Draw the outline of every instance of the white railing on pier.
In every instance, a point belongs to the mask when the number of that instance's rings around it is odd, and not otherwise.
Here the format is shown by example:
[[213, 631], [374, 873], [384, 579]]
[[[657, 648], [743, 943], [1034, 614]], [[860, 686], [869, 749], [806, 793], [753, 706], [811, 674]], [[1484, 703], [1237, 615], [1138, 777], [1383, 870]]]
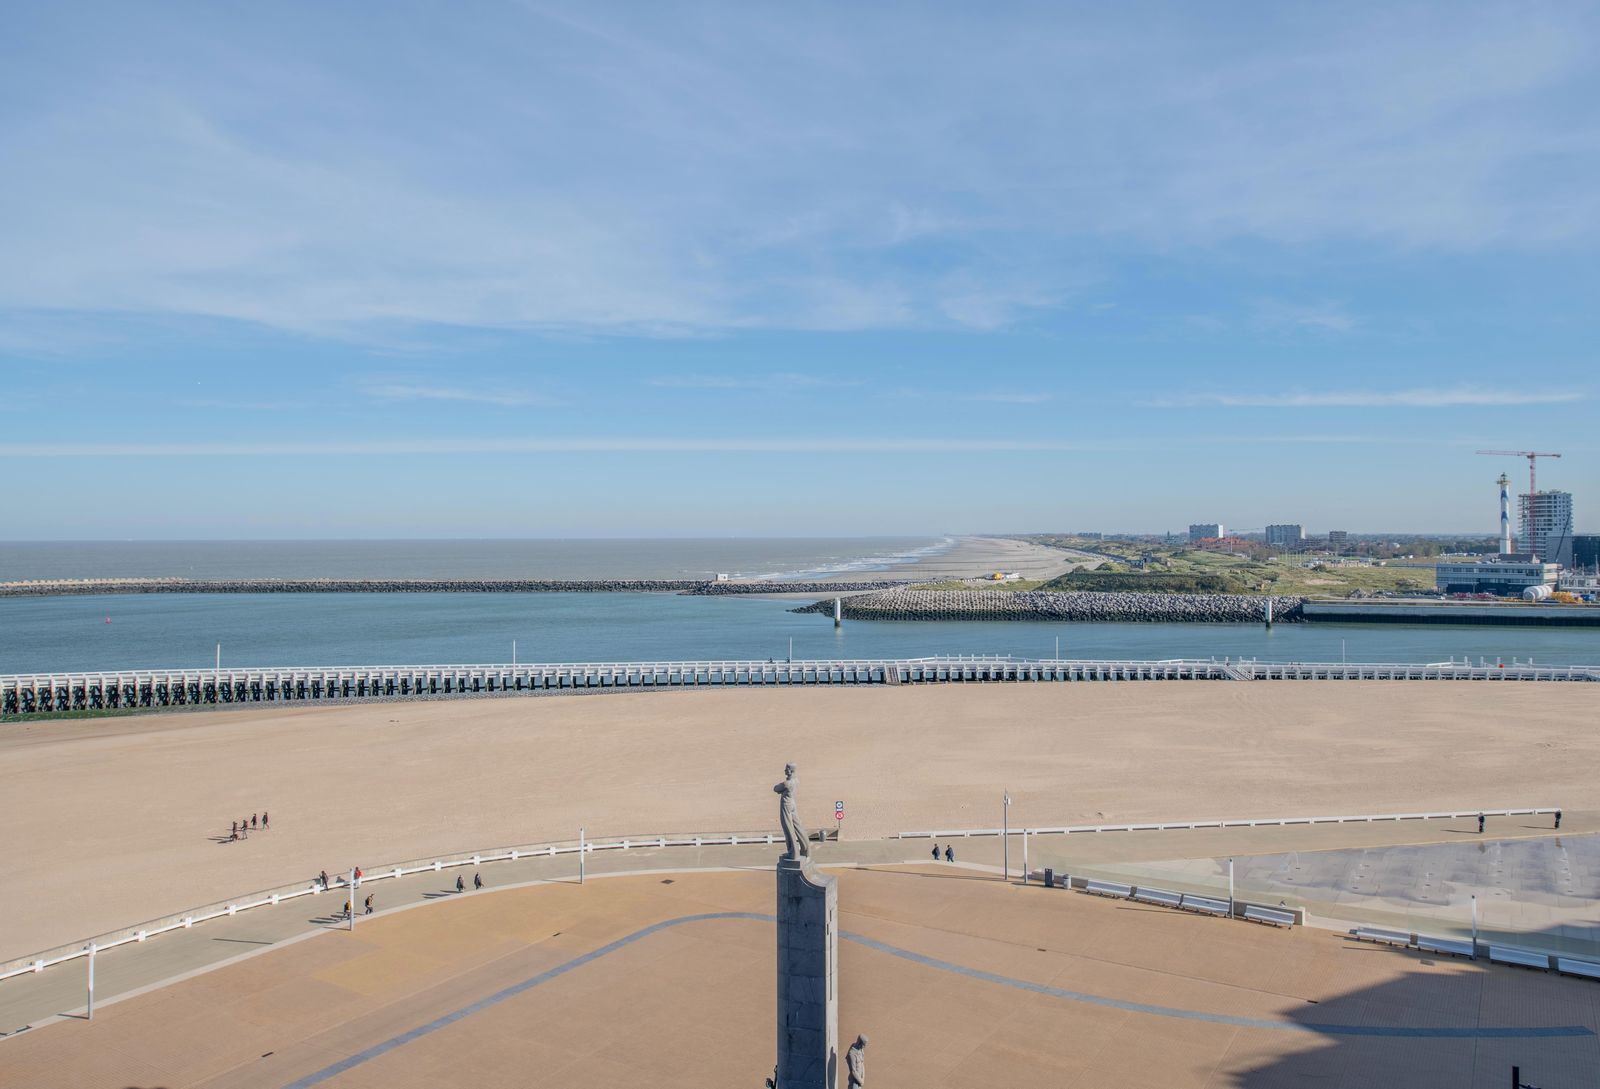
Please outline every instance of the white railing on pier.
[[[429, 856], [364, 868], [357, 887], [414, 874], [507, 861], [530, 860], [568, 855], [647, 849], [783, 844], [782, 833], [765, 831], [707, 833], [661, 833], [566, 840]], [[0, 980], [40, 972], [55, 965], [87, 956], [92, 945], [98, 955], [121, 945], [141, 943], [165, 933], [189, 928], [209, 921], [307, 896], [352, 892], [344, 875], [333, 875], [325, 888], [315, 879], [288, 884], [189, 909], [37, 953], [0, 963]], [[342, 907], [329, 913], [342, 915]]]
[[1154, 822], [1070, 826], [954, 829], [898, 832], [894, 839], [985, 837], [1123, 832], [1214, 829], [1450, 819], [1488, 817], [1553, 815], [1562, 811], [1558, 806], [1540, 807], [1460, 810], [1383, 814]]
[[1214, 680], [1379, 680], [1600, 681], [1600, 666], [1520, 663], [1340, 663], [1264, 662], [1252, 659], [1085, 660], [1016, 658], [1003, 656], [940, 656], [902, 659], [796, 660], [712, 660], [665, 662], [468, 664], [190, 668], [37, 673], [0, 676], [0, 713], [325, 700], [357, 700], [435, 696], [485, 695], [563, 689], [898, 684], [1011, 681]]

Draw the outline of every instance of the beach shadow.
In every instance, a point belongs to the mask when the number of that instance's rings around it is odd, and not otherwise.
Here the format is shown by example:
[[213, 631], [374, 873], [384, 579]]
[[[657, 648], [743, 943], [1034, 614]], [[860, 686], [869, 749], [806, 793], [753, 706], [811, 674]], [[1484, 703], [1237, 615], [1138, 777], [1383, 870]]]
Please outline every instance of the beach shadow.
[[[1596, 1042], [1590, 996], [1594, 983], [1512, 966], [1486, 964], [1483, 952], [1476, 964], [1464, 958], [1442, 957], [1349, 939], [1340, 944], [1339, 956], [1360, 951], [1395, 960], [1396, 974], [1387, 980], [1291, 1007], [1284, 1014], [1312, 1035], [1316, 1046], [1286, 1050], [1234, 1075], [1228, 1084], [1241, 1089], [1276, 1089], [1305, 1085], [1418, 1085], [1419, 1089], [1502, 1083], [1513, 1065], [1520, 1066], [1523, 1082], [1536, 1085], [1587, 1084], [1563, 1076], [1591, 1066]], [[1572, 927], [1559, 931], [1532, 931], [1517, 935], [1517, 942], [1543, 948], [1542, 937], [1571, 937]], [[1600, 927], [1578, 927], [1590, 941], [1600, 935]], [[1420, 970], [1444, 965], [1457, 969], [1447, 974]], [[1506, 1009], [1519, 1010], [1506, 1025]]]
[[269, 940], [260, 940], [218, 937], [211, 940], [222, 942], [259, 945], [271, 945], [276, 943]]

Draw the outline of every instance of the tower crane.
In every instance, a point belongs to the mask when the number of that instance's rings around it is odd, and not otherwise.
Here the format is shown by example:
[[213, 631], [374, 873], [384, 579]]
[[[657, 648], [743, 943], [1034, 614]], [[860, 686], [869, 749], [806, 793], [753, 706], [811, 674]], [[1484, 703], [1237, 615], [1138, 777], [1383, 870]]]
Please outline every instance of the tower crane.
[[1480, 455], [1503, 456], [1518, 456], [1527, 458], [1529, 462], [1529, 495], [1537, 494], [1536, 481], [1536, 460], [1541, 457], [1552, 458], [1561, 458], [1561, 453], [1522, 451], [1488, 450], [1480, 450], [1475, 452]]

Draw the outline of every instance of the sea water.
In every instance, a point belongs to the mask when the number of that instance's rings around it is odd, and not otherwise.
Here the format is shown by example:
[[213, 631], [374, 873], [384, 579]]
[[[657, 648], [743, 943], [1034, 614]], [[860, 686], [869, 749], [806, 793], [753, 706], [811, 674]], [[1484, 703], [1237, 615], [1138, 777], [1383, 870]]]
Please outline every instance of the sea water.
[[896, 658], [952, 654], [1002, 654], [1083, 659], [1252, 658], [1275, 661], [1432, 662], [1449, 659], [1600, 665], [1600, 630], [1325, 624], [1235, 624], [847, 621], [836, 630], [829, 616], [791, 612], [801, 601], [758, 597], [701, 597], [651, 593], [457, 594], [143, 595], [0, 599], [0, 674], [147, 667], [209, 667], [221, 643], [223, 665], [449, 664], [523, 662], [565, 662], [748, 659]]

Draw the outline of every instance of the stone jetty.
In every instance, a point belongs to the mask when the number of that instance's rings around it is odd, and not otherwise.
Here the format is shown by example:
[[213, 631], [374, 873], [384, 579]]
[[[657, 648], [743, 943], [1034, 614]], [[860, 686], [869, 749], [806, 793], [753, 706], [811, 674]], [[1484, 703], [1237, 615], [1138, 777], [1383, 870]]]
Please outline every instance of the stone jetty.
[[707, 596], [784, 593], [843, 594], [902, 586], [904, 582], [754, 582], [629, 579], [570, 580], [526, 579], [237, 579], [103, 578], [18, 581], [0, 583], [0, 598], [140, 594], [281, 594], [338, 593], [678, 593]]
[[[924, 590], [913, 588], [899, 588], [844, 598], [841, 610], [845, 619], [909, 621], [1068, 621], [1129, 622], [1262, 623], [1267, 597], [1250, 595], [1069, 591]], [[1303, 597], [1272, 597], [1274, 622], [1296, 622], [1302, 620]], [[799, 608], [794, 612], [833, 614], [834, 602], [830, 598]]]

